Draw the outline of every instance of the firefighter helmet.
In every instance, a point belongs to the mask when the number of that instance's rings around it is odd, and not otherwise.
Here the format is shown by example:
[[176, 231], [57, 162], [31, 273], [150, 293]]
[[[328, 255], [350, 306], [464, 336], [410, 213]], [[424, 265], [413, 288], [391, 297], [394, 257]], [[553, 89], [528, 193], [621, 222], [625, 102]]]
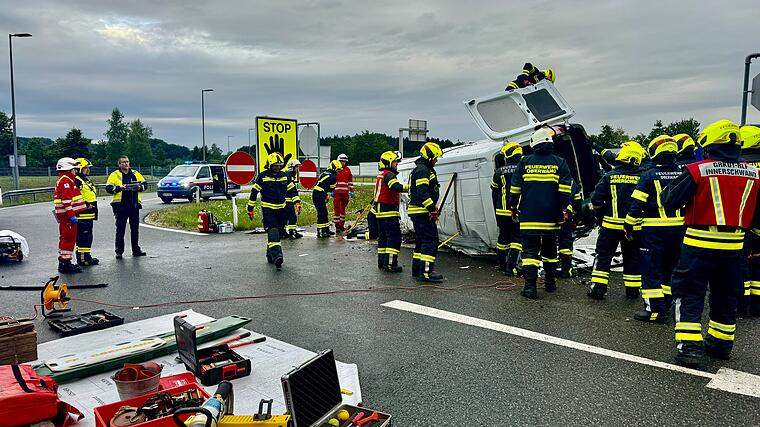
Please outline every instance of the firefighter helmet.
[[293, 159], [289, 161], [288, 167], [289, 169], [293, 169], [299, 166], [301, 166], [301, 162], [297, 159]]
[[280, 153], [276, 152], [272, 153], [267, 156], [267, 168], [277, 165], [282, 166], [284, 166], [284, 159], [283, 157]]
[[381, 156], [378, 165], [380, 169], [388, 169], [392, 167], [392, 163], [398, 159], [397, 154], [393, 151], [385, 151]]
[[56, 171], [69, 171], [77, 168], [78, 166], [77, 162], [75, 159], [68, 157], [64, 157], [59, 159], [56, 166]]
[[760, 148], [760, 127], [747, 125], [740, 128], [741, 137], [742, 141], [742, 148], [746, 149], [749, 148]]
[[645, 156], [645, 152], [641, 145], [634, 141], [628, 141], [622, 145], [620, 150], [615, 158], [616, 161], [633, 164], [636, 165], [640, 165], [642, 160]]
[[698, 138], [698, 144], [703, 147], [706, 147], [712, 144], [741, 144], [741, 138], [739, 126], [731, 121], [723, 119], [715, 122], [705, 128], [700, 134]]
[[674, 153], [678, 153], [678, 146], [674, 139], [667, 135], [661, 135], [653, 139], [649, 144], [647, 148], [649, 156], [653, 158], [657, 156], [662, 153], [668, 153], [666, 152]]
[[554, 83], [556, 79], [556, 75], [553, 69], [547, 69], [542, 71], [546, 79]]
[[85, 158], [82, 157], [75, 159], [78, 169], [80, 172], [86, 167], [92, 167], [92, 163], [88, 162], [90, 161]]
[[501, 152], [505, 159], [508, 159], [517, 155], [517, 156], [522, 157], [523, 155], [523, 150], [519, 143], [513, 142], [508, 142], [501, 148]]
[[443, 154], [442, 150], [438, 144], [430, 142], [424, 144], [420, 150], [421, 156], [426, 159], [431, 161], [439, 157]]
[[531, 138], [530, 145], [531, 148], [534, 148], [539, 145], [547, 142], [552, 143], [553, 141], [552, 137], [555, 135], [555, 132], [549, 128], [543, 127], [534, 132]]
[[342, 168], [343, 167], [342, 163], [338, 160], [334, 160], [332, 161], [331, 161], [328, 167], [329, 170], [338, 170]]
[[341, 161], [345, 161], [348, 162], [348, 156], [345, 154], [341, 154], [337, 156], [337, 160]]
[[677, 145], [677, 149], [678, 153], [680, 153], [690, 148], [693, 150], [695, 146], [695, 143], [692, 137], [687, 134], [683, 133], [681, 134], [677, 134], [672, 137], [674, 141], [675, 141]]

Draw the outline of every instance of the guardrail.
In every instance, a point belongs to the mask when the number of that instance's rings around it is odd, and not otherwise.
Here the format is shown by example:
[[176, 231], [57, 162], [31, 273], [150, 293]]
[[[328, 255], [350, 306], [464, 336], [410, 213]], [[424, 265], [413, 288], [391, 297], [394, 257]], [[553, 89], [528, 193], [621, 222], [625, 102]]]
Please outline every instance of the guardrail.
[[[31, 196], [33, 201], [36, 201], [38, 195], [46, 194], [50, 194], [51, 198], [54, 191], [54, 187], [46, 187], [42, 188], [38, 188], [15, 190], [4, 192], [0, 189], [0, 206], [6, 202], [11, 202], [15, 199], [17, 201], [20, 197]], [[101, 191], [105, 193], [106, 184], [95, 184], [96, 190], [98, 196], [102, 196]], [[147, 181], [148, 190], [155, 187], [159, 181]]]

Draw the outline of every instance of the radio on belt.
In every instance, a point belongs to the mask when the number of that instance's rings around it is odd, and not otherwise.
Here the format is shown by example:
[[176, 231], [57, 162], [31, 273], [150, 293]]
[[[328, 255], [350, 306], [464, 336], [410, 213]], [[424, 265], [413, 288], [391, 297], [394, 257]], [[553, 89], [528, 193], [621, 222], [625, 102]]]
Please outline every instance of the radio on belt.
[[230, 349], [226, 343], [198, 350], [196, 336], [196, 327], [180, 317], [174, 317], [175, 334], [179, 356], [186, 368], [201, 380], [201, 384], [205, 386], [215, 385], [224, 380], [230, 380], [250, 375], [251, 370], [250, 360], [244, 358]]

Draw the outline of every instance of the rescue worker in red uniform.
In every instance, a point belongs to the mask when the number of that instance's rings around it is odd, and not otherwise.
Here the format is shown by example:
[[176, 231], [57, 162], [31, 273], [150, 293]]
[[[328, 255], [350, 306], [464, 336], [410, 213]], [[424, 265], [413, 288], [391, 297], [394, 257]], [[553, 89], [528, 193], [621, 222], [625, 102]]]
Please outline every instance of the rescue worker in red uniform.
[[539, 70], [530, 63], [525, 63], [522, 72], [516, 79], [509, 83], [505, 89], [505, 91], [509, 91], [529, 86], [537, 83], [542, 80], [548, 80], [554, 83], [556, 79], [556, 76], [553, 69]]
[[321, 173], [316, 184], [313, 189], [312, 194], [312, 198], [314, 206], [317, 212], [317, 238], [326, 238], [336, 234], [330, 230], [329, 215], [327, 207], [327, 202], [329, 199], [329, 195], [333, 190], [336, 183], [336, 178], [337, 172], [341, 170], [342, 166], [341, 162], [337, 160], [333, 160], [325, 171]]
[[97, 190], [95, 185], [89, 178], [92, 164], [86, 158], [77, 158], [76, 161], [78, 166], [75, 178], [76, 183], [79, 188], [86, 206], [86, 209], [77, 215], [77, 235], [76, 252], [77, 264], [80, 266], [90, 266], [99, 264], [99, 260], [91, 255], [93, 236], [93, 223], [98, 219]]
[[676, 162], [679, 166], [684, 167], [687, 165], [696, 161], [695, 150], [695, 143], [691, 136], [687, 134], [679, 134], [672, 137], [678, 145], [678, 148]]
[[633, 240], [635, 226], [641, 226], [640, 239], [640, 252], [642, 279], [641, 295], [645, 303], [644, 307], [634, 313], [633, 317], [637, 320], [648, 322], [666, 323], [672, 302], [671, 279], [672, 273], [678, 261], [684, 233], [682, 210], [667, 210], [662, 207], [661, 194], [664, 188], [681, 174], [681, 169], [675, 162], [678, 147], [675, 141], [669, 135], [660, 135], [649, 143], [647, 149], [654, 166], [642, 174], [638, 184], [632, 195], [632, 202], [625, 219], [626, 238]]
[[342, 233], [345, 229], [346, 209], [350, 200], [354, 195], [353, 178], [352, 173], [348, 165], [348, 158], [346, 154], [340, 154], [336, 159], [341, 163], [342, 167], [336, 174], [336, 182], [333, 193], [334, 213], [333, 221], [337, 232]]
[[[706, 127], [699, 136], [698, 143], [705, 151], [706, 159], [688, 165], [681, 175], [662, 191], [661, 198], [664, 209], [671, 210], [685, 208], [684, 220], [687, 227], [678, 264], [673, 274], [672, 287], [675, 304], [675, 337], [677, 344], [676, 363], [689, 367], [701, 367], [704, 353], [711, 357], [725, 360], [730, 357], [735, 335], [737, 302], [742, 286], [743, 245], [745, 231], [758, 224], [757, 195], [760, 188], [760, 173], [756, 167], [740, 162], [741, 138], [739, 126], [727, 120], [720, 120]], [[707, 335], [703, 339], [701, 319], [708, 286], [710, 293], [710, 305]]]
[[430, 282], [443, 282], [443, 276], [434, 269], [439, 241], [437, 228], [438, 210], [437, 205], [440, 187], [434, 167], [438, 159], [443, 153], [439, 145], [431, 142], [424, 144], [420, 151], [420, 156], [415, 162], [416, 166], [410, 174], [410, 201], [407, 207], [407, 211], [413, 223], [415, 234], [415, 247], [412, 263], [412, 276], [419, 281]]
[[[738, 307], [739, 311], [739, 316], [743, 317], [749, 314], [754, 317], [760, 317], [760, 257], [748, 257], [744, 280], [744, 291], [740, 298]], [[740, 129], [742, 140], [742, 160], [760, 169], [760, 128], [755, 126], [744, 126]], [[760, 253], [760, 227], [753, 227], [750, 233], [746, 233], [745, 244], [745, 255]]]
[[58, 262], [58, 271], [63, 274], [78, 273], [82, 271], [81, 267], [72, 263], [77, 235], [77, 215], [85, 210], [86, 206], [82, 195], [75, 181], [75, 171], [78, 166], [76, 161], [71, 158], [65, 157], [58, 160], [56, 167], [59, 176], [54, 189], [54, 215], [59, 225]]
[[[299, 239], [303, 237], [303, 235], [297, 231], [297, 225], [298, 213], [295, 206], [294, 199], [291, 197], [286, 198], [287, 224], [286, 236], [291, 239]], [[291, 181], [297, 188], [299, 184], [299, 174], [301, 163], [297, 158], [290, 160], [286, 174]]]
[[[644, 150], [637, 142], [629, 141], [623, 145], [615, 159], [617, 166], [601, 178], [590, 197], [591, 207], [602, 215], [602, 222], [596, 244], [596, 256], [592, 273], [592, 282], [588, 296], [593, 299], [603, 300], [607, 293], [612, 259], [619, 244], [623, 254], [623, 276], [626, 298], [638, 299], [641, 282], [639, 245], [638, 240], [627, 240], [624, 229], [625, 219], [632, 200], [631, 196], [639, 182], [640, 164], [644, 157]], [[637, 231], [641, 227], [636, 225]]]
[[567, 207], [570, 201], [571, 185], [571, 176], [569, 167], [564, 159], [553, 154], [553, 141], [554, 131], [546, 128], [542, 128], [533, 133], [530, 144], [534, 153], [521, 159], [518, 164], [511, 181], [509, 205], [512, 211], [514, 221], [519, 223], [523, 249], [522, 261], [523, 265], [522, 272], [525, 282], [521, 295], [530, 299], [537, 299], [537, 282], [539, 265], [543, 262], [545, 273], [545, 291], [550, 292], [556, 291], [556, 270], [558, 262], [557, 251], [557, 236], [561, 225], [568, 217]]
[[398, 262], [401, 244], [401, 234], [399, 218], [400, 193], [408, 191], [408, 187], [399, 182], [396, 175], [398, 160], [396, 154], [392, 151], [386, 151], [381, 156], [379, 163], [379, 173], [376, 178], [374, 195], [375, 213], [379, 230], [378, 241], [378, 268], [391, 272], [401, 272], [402, 268]]
[[509, 142], [502, 147], [500, 151], [504, 164], [496, 168], [491, 184], [492, 199], [499, 233], [496, 247], [498, 263], [498, 269], [509, 276], [518, 276], [517, 264], [519, 253], [522, 249], [519, 234], [519, 225], [512, 220], [512, 212], [509, 208], [509, 193], [512, 177], [523, 154], [523, 150], [519, 143]]
[[300, 215], [301, 205], [296, 186], [282, 170], [284, 163], [284, 159], [280, 153], [274, 152], [267, 157], [266, 169], [258, 175], [252, 187], [249, 201], [247, 205], [247, 210], [250, 220], [254, 219], [254, 214], [258, 196], [261, 192], [261, 200], [262, 222], [267, 234], [267, 248], [266, 257], [268, 262], [275, 264], [276, 269], [280, 270], [284, 259], [281, 244], [281, 236], [284, 232], [288, 217], [286, 210], [286, 199], [292, 199], [296, 212]]

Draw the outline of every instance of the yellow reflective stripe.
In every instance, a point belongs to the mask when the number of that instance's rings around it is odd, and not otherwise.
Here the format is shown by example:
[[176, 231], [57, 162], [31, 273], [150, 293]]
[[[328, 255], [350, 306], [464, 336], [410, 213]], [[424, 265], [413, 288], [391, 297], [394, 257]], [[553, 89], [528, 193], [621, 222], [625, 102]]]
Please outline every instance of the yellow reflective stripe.
[[658, 212], [661, 218], [666, 218], [667, 216], [664, 208], [661, 201], [661, 197], [662, 189], [661, 184], [659, 180], [655, 180], [654, 183], [656, 191], [657, 199]]
[[330, 226], [330, 225], [329, 221], [328, 223], [319, 223], [317, 224], [317, 228], [325, 228]]
[[85, 214], [81, 214], [77, 215], [78, 218], [84, 220], [93, 219], [95, 218], [95, 214], [93, 213], [87, 213]]
[[395, 255], [399, 255], [400, 251], [398, 249], [392, 248], [385, 248], [385, 252], [386, 254]]
[[[617, 195], [616, 186], [612, 185], [610, 187], [611, 191], [612, 203], [611, 201], [612, 211], [612, 215], [615, 219], [619, 217], [618, 211], [617, 200]], [[607, 218], [606, 216], [605, 219]]]
[[520, 251], [522, 251], [523, 247], [524, 246], [520, 243], [511, 243], [510, 245], [510, 249], [514, 249]]
[[745, 187], [744, 191], [742, 195], [739, 213], [739, 222], [742, 219], [747, 200], [750, 194], [754, 184], [754, 180], [748, 180], [745, 185]]
[[420, 253], [419, 255], [418, 253], [418, 259], [420, 259], [422, 261], [428, 262], [432, 263], [435, 262], [436, 257], [434, 256], [424, 254]]
[[267, 245], [268, 248], [276, 247], [277, 246], [281, 246], [281, 243], [279, 242], [269, 242]]
[[388, 183], [388, 187], [392, 187], [394, 184], [398, 183], [398, 180], [396, 178], [392, 178]]
[[641, 294], [643, 298], [663, 298], [664, 294], [661, 289], [641, 289]]
[[313, 188], [313, 190], [324, 192], [326, 191], [321, 187], [322, 186], [317, 185], [316, 184]]
[[648, 194], [645, 192], [641, 191], [637, 189], [633, 192], [631, 197], [640, 201], [645, 202], [648, 200]]
[[712, 242], [685, 237], [682, 244], [694, 247], [698, 247], [707, 249], [726, 250], [741, 250], [743, 247], [743, 243], [722, 243]]
[[382, 211], [384, 212], [379, 212], [375, 214], [376, 218], [384, 218], [397, 217], [401, 214], [397, 211]]
[[671, 286], [665, 285], [661, 285], [661, 287], [664, 295], [672, 295]]
[[709, 328], [708, 329], [708, 334], [718, 339], [726, 341], [734, 341], [734, 334], [727, 334], [720, 331], [711, 327]]
[[560, 248], [559, 253], [563, 255], [567, 255], [571, 256], [573, 254], [573, 250], [571, 249], [561, 249]]
[[491, 188], [494, 189], [498, 189], [500, 188], [498, 184], [494, 181], [492, 181], [490, 185]]
[[281, 209], [285, 207], [285, 203], [278, 204], [265, 202], [262, 201], [261, 203], [262, 207], [266, 208], [275, 209]]
[[522, 262], [523, 266], [538, 266], [540, 265], [540, 261], [536, 259], [524, 258], [523, 257]]
[[558, 189], [559, 192], [566, 193], [570, 193], [571, 191], [571, 185], [563, 184], [559, 184]]
[[[501, 205], [503, 209], [507, 209], [507, 202], [506, 193], [505, 191], [501, 191]], [[502, 184], [502, 188], [507, 188], [506, 178], [502, 175], [501, 178]], [[499, 214], [497, 208], [497, 215]], [[511, 211], [510, 214], [508, 215], [511, 215]]]
[[710, 320], [708, 326], [722, 331], [731, 333], [736, 331], [737, 325], [735, 324], [731, 325], [727, 324], [723, 324], [712, 320]]
[[77, 195], [72, 197], [72, 201], [75, 201], [83, 198], [84, 197], [80, 194], [81, 195]]
[[540, 182], [554, 182], [559, 183], [559, 176], [555, 174], [529, 174], [523, 174], [523, 181]]
[[592, 283], [597, 283], [607, 285], [609, 281], [608, 279], [610, 274], [609, 272], [598, 270], [593, 270], [592, 273]]
[[560, 227], [558, 223], [531, 222], [520, 222], [520, 230], [559, 230]]
[[726, 222], [722, 205], [722, 200], [720, 190], [719, 182], [717, 177], [710, 177], [709, 179], [711, 192], [713, 201], [714, 213], [715, 213], [716, 221], [718, 225], [726, 225]]
[[76, 252], [83, 253], [91, 253], [91, 248], [81, 247], [77, 246], [76, 248]]
[[434, 203], [433, 202], [431, 198], [426, 198], [422, 203], [425, 208], [426, 208]]
[[541, 258], [542, 262], [549, 263], [555, 263], [559, 262], [558, 258], [551, 258], [543, 257]]
[[678, 330], [695, 331], [701, 331], [702, 326], [701, 323], [697, 322], [676, 322], [675, 328]]
[[252, 188], [259, 192], [260, 192], [262, 188], [258, 183], [254, 183], [256, 184], [253, 184]]
[[700, 331], [700, 333], [693, 333], [677, 332], [675, 335], [675, 339], [678, 341], [703, 341], [703, 338]]
[[521, 187], [516, 186], [512, 185], [510, 188], [510, 193], [513, 194], [521, 194]]
[[731, 232], [710, 231], [687, 228], [683, 244], [695, 247], [722, 250], [741, 250], [743, 247], [744, 233], [741, 229]]
[[415, 181], [415, 185], [418, 186], [426, 184], [430, 185], [429, 184], [429, 179], [427, 178], [420, 178], [416, 180]]
[[507, 244], [505, 244], [497, 243], [496, 248], [498, 250], [504, 251], [509, 249], [509, 245]]
[[642, 219], [639, 218], [635, 218], [630, 215], [626, 215], [625, 220], [625, 224], [631, 225], [635, 225], [641, 223]]
[[507, 209], [496, 209], [495, 212], [497, 216], [510, 216], [512, 215], [512, 211]]
[[255, 207], [256, 205], [256, 201], [252, 200], [249, 200], [247, 204], [247, 206]]
[[654, 227], [661, 226], [659, 227], [672, 226], [684, 226], [684, 217], [672, 217], [670, 218], [643, 218], [642, 223], [643, 227]]
[[426, 209], [426, 208], [418, 206], [412, 205], [408, 205], [407, 210], [408, 214], [426, 214], [430, 212]]

